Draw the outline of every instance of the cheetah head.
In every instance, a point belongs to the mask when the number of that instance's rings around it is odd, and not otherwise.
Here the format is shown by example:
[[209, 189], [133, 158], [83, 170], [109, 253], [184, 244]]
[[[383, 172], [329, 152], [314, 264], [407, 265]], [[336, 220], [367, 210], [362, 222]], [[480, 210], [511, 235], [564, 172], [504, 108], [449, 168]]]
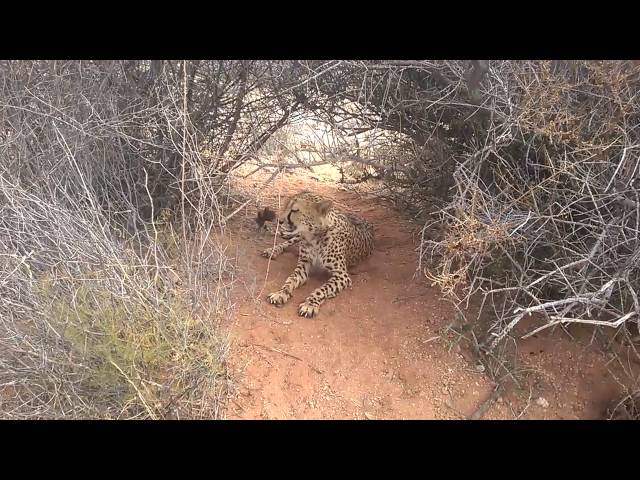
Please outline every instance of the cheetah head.
[[328, 216], [332, 206], [332, 202], [316, 195], [307, 192], [303, 192], [289, 198], [280, 212], [278, 216], [279, 223], [285, 237], [292, 237], [299, 234], [308, 240], [325, 231], [330, 225], [330, 220]]

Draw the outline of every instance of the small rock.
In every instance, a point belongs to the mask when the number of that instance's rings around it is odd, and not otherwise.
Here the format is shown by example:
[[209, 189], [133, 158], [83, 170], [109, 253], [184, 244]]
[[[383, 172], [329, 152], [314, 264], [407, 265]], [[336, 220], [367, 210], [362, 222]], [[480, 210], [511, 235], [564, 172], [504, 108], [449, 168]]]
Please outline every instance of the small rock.
[[540, 406], [545, 409], [549, 407], [549, 403], [544, 397], [540, 397], [536, 400], [536, 404]]
[[476, 371], [481, 373], [485, 371], [485, 366], [482, 364], [478, 364], [474, 366]]
[[369, 420], [375, 420], [375, 417], [371, 414], [367, 412], [364, 412], [364, 416]]
[[503, 397], [499, 396], [496, 401], [498, 402], [496, 403], [502, 404], [504, 400], [503, 401]]

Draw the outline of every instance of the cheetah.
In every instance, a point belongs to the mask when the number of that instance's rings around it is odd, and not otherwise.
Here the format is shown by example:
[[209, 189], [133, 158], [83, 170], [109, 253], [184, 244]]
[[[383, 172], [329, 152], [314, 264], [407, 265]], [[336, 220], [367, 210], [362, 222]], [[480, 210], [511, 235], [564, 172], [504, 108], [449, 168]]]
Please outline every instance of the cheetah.
[[338, 211], [331, 202], [316, 194], [304, 191], [289, 198], [278, 216], [278, 220], [282, 237], [287, 241], [261, 252], [263, 256], [273, 258], [279, 256], [288, 247], [299, 243], [299, 252], [297, 265], [280, 290], [268, 295], [269, 302], [275, 305], [283, 305], [291, 298], [294, 290], [306, 283], [311, 267], [315, 265], [327, 269], [331, 275], [330, 279], [323, 285], [312, 292], [298, 308], [298, 315], [308, 318], [316, 316], [319, 312], [320, 306], [327, 298], [333, 298], [346, 287], [351, 287], [352, 281], [347, 270], [372, 253], [374, 246], [374, 234], [372, 225], [362, 218]]

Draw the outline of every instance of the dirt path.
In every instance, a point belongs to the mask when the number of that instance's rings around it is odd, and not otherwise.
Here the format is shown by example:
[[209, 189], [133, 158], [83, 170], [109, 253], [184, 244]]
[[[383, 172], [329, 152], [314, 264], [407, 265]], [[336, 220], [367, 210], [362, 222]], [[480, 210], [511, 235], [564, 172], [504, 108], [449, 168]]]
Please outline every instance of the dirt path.
[[[265, 300], [267, 294], [279, 288], [296, 264], [296, 253], [294, 249], [271, 261], [258, 256], [257, 252], [273, 244], [272, 234], [255, 234], [255, 208], [247, 209], [247, 215], [234, 221], [230, 229], [234, 246], [241, 261], [241, 280], [246, 287], [238, 299], [237, 315], [232, 330], [231, 368], [236, 388], [228, 407], [227, 419], [453, 419], [469, 416], [492, 392], [495, 385], [441, 335], [441, 330], [453, 320], [453, 309], [421, 278], [414, 279], [416, 252], [410, 226], [398, 218], [397, 214], [372, 200], [305, 176], [289, 176], [276, 182], [270, 195], [265, 195], [265, 204], [278, 205], [278, 194], [284, 196], [303, 189], [312, 190], [333, 199], [340, 207], [365, 217], [376, 226], [376, 250], [370, 258], [352, 270], [353, 287], [325, 303], [316, 319], [303, 319], [296, 314], [297, 305], [328, 277], [312, 277], [283, 308], [274, 307]], [[586, 355], [593, 361], [594, 352], [569, 346], [565, 358], [553, 356], [561, 363], [545, 370], [543, 350], [551, 348], [539, 338], [533, 340], [541, 380], [526, 395], [505, 393], [486, 413], [483, 418], [496, 419], [514, 418], [520, 412], [523, 418], [594, 418], [600, 414], [602, 399], [609, 395], [613, 383], [598, 372], [579, 372], [575, 365]], [[566, 389], [557, 389], [558, 376], [566, 383]], [[546, 401], [535, 402], [541, 395]]]

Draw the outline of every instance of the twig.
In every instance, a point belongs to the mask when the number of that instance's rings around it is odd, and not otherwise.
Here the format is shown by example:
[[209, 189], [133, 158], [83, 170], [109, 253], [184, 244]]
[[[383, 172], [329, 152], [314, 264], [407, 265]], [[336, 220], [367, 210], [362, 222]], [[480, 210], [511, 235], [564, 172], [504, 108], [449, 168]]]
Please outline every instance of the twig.
[[149, 405], [148, 405], [144, 396], [140, 391], [137, 386], [126, 374], [116, 363], [111, 360], [109, 361], [135, 390], [140, 400], [146, 408], [148, 414], [149, 414], [150, 418], [155, 420], [157, 418], [155, 414]]
[[322, 371], [301, 358], [273, 347], [270, 347], [265, 345], [252, 343], [251, 345], [258, 347], [277, 353], [281, 354], [305, 363], [313, 370], [320, 374], [324, 373]]
[[561, 324], [576, 323], [593, 325], [604, 326], [612, 328], [616, 328], [637, 314], [638, 312], [632, 311], [612, 322], [565, 317], [549, 316], [553, 321], [534, 330], [521, 337], [523, 339], [528, 338], [545, 329]]
[[494, 389], [487, 399], [481, 403], [479, 407], [470, 415], [467, 418], [467, 420], [476, 420], [480, 419], [495, 402], [499, 397], [504, 389], [503, 385], [500, 382]]

